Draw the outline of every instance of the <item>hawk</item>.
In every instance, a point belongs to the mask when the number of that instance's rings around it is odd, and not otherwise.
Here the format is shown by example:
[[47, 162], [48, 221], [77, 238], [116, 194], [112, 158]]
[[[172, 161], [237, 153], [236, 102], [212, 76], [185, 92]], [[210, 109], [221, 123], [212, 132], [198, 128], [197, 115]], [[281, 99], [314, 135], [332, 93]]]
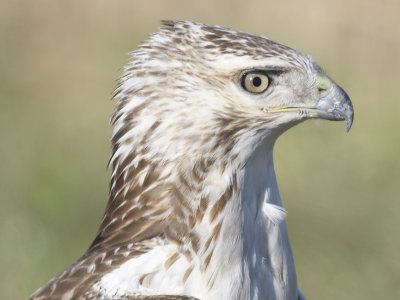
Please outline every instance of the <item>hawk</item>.
[[196, 299], [211, 300], [282, 299], [305, 299], [297, 285], [296, 274], [285, 221], [285, 211], [282, 207], [273, 164], [273, 150], [276, 139], [286, 130], [307, 119], [345, 120], [349, 131], [353, 120], [353, 106], [347, 94], [331, 79], [326, 75], [311, 57], [264, 37], [205, 24], [179, 21], [163, 21], [160, 29], [134, 51], [116, 90], [117, 103], [111, 121], [113, 125], [111, 166], [112, 170], [109, 199], [98, 233], [90, 247], [80, 259], [33, 294], [29, 299]]

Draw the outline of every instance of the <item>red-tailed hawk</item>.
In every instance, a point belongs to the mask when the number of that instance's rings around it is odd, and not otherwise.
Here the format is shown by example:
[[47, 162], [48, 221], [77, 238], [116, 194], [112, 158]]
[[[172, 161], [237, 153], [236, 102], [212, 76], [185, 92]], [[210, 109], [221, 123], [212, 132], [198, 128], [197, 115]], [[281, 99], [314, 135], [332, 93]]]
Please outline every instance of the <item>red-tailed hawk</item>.
[[273, 166], [273, 147], [278, 136], [291, 127], [307, 119], [346, 120], [348, 130], [353, 121], [353, 108], [347, 94], [325, 74], [310, 57], [266, 38], [219, 27], [197, 23], [164, 21], [159, 31], [151, 36], [134, 51], [116, 90], [117, 103], [112, 119], [113, 126], [111, 167], [112, 171], [109, 201], [97, 236], [85, 254], [76, 262], [32, 295], [30, 299], [188, 299], [192, 297], [204, 300], [290, 299], [304, 299], [297, 286], [296, 274], [286, 227], [285, 212], [282, 207]]

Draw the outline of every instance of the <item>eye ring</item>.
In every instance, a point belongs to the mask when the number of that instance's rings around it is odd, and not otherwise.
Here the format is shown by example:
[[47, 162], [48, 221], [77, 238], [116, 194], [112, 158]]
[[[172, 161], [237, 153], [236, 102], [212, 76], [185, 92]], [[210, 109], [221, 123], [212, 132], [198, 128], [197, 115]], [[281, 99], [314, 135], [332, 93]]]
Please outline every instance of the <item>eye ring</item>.
[[259, 72], [249, 72], [245, 74], [242, 77], [241, 83], [243, 88], [247, 91], [251, 93], [258, 94], [262, 93], [268, 88], [270, 81], [268, 77], [268, 76], [263, 73]]

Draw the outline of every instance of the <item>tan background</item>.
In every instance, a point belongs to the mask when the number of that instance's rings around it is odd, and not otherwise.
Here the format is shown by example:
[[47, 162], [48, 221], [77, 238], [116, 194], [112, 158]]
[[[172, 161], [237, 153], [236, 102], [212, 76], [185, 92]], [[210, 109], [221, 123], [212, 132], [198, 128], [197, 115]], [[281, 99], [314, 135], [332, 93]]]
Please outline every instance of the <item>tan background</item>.
[[284, 204], [288, 211], [288, 222], [300, 285], [309, 299], [400, 299], [400, 196], [399, 127], [400, 99], [399, 95], [400, 39], [400, 1], [379, 0], [244, 1], [157, 1], [110, 1], [100, 0], [54, 1], [46, 0], [4, 1], [0, 2], [0, 264], [0, 299], [23, 299], [79, 257], [93, 239], [107, 200], [109, 171], [105, 169], [110, 152], [109, 142], [111, 131], [108, 121], [114, 104], [110, 99], [118, 77], [130, 51], [151, 32], [156, 30], [160, 19], [175, 19], [200, 21], [265, 35], [309, 54], [348, 92], [355, 106], [355, 122], [350, 134], [345, 134], [345, 123], [309, 121], [289, 131], [278, 142], [276, 148], [276, 167]]

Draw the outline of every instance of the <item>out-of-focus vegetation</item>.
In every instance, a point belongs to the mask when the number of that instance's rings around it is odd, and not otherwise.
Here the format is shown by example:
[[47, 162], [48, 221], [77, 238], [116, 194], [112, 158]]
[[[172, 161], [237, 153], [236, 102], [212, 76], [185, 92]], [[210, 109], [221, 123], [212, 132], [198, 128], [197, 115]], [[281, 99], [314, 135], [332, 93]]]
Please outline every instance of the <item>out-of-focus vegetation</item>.
[[95, 235], [107, 200], [109, 174], [106, 169], [111, 131], [108, 120], [114, 106], [110, 98], [127, 56], [148, 33], [156, 30], [160, 19], [180, 19], [201, 21], [265, 35], [310, 54], [351, 96], [355, 109], [355, 121], [352, 130], [346, 135], [344, 123], [310, 121], [289, 131], [278, 142], [276, 149], [276, 167], [283, 200], [288, 212], [288, 224], [301, 287], [309, 299], [400, 299], [400, 161], [400, 118], [399, 76], [400, 58], [400, 1], [311, 0], [307, 1], [117, 1], [95, 0], [53, 1], [47, 0], [3, 1], [0, 5], [0, 153], [1, 160], [0, 179], [0, 299], [23, 299], [79, 257], [86, 249]]

